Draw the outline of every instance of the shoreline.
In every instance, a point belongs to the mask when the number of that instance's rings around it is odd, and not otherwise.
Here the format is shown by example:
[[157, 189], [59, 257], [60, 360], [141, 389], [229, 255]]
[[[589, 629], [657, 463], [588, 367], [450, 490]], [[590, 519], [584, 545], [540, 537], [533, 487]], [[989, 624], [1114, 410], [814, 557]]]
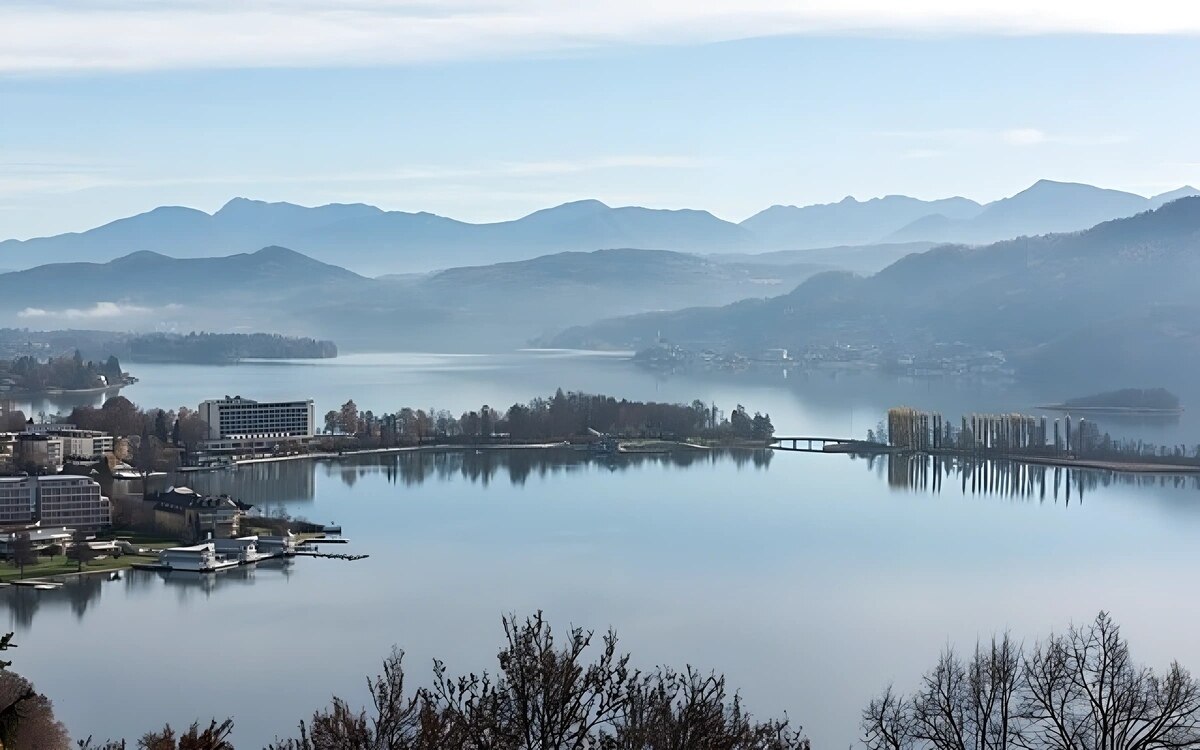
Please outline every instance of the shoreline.
[[1026, 463], [1050, 466], [1108, 471], [1119, 473], [1155, 474], [1200, 474], [1200, 466], [1141, 462], [1133, 462], [1129, 463], [1099, 459], [1064, 459], [1049, 457], [1005, 456], [1005, 460], [1012, 460]]
[[[486, 444], [448, 444], [405, 446], [365, 449], [337, 452], [320, 452], [238, 459], [227, 465], [198, 467], [180, 467], [175, 471], [185, 473], [217, 471], [251, 465], [310, 460], [332, 460], [362, 456], [401, 454], [411, 452], [436, 451], [508, 451], [570, 449], [573, 445], [569, 440], [543, 443]], [[725, 447], [733, 449], [760, 449], [770, 446], [737, 444], [721, 445], [706, 445], [689, 441], [653, 441], [653, 446], [636, 445], [639, 441], [631, 438], [630, 443], [636, 443], [627, 448], [622, 447], [613, 452], [592, 452], [596, 455], [619, 455], [662, 454], [676, 451], [685, 452], [709, 450]]]
[[135, 385], [137, 381], [133, 381], [116, 385], [100, 386], [84, 389], [67, 389], [51, 388], [36, 390], [7, 391], [0, 393], [0, 399], [23, 399], [52, 396], [92, 395], [116, 391]]
[[909, 453], [967, 460], [999, 461], [1071, 468], [1139, 474], [1200, 474], [1200, 465], [1161, 463], [1150, 461], [1133, 461], [1127, 462], [1104, 459], [1073, 458], [999, 453], [993, 454], [975, 454], [960, 450], [904, 450], [892, 446], [857, 443], [830, 444], [818, 452], [836, 455], [897, 455]]
[[1067, 412], [1076, 412], [1092, 414], [1103, 414], [1115, 416], [1152, 416], [1156, 417], [1181, 416], [1185, 411], [1182, 407], [1174, 408], [1135, 407], [1111, 406], [1072, 406], [1065, 404], [1050, 404], [1034, 407], [1044, 411]]

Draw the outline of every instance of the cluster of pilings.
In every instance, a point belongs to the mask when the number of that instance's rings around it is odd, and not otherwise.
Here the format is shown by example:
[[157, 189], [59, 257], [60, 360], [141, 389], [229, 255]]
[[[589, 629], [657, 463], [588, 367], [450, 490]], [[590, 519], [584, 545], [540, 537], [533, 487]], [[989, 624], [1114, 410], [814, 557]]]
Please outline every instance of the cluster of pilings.
[[919, 451], [949, 447], [943, 445], [944, 429], [944, 420], [940, 414], [922, 412], [906, 407], [891, 408], [888, 413], [888, 433], [890, 445], [905, 450]]
[[961, 434], [965, 439], [960, 448], [974, 452], [1000, 451], [1007, 452], [1044, 451], [1047, 441], [1047, 418], [1008, 413], [1007, 415], [972, 415], [969, 419], [963, 416]]
[[957, 428], [937, 413], [925, 412], [906, 407], [897, 407], [888, 411], [888, 442], [892, 447], [905, 451], [960, 451], [976, 454], [1082, 455], [1089, 447], [1099, 443], [1099, 431], [1095, 424], [1081, 419], [1075, 427], [1069, 414], [1063, 420], [1053, 419], [1052, 431], [1047, 417], [1018, 414], [976, 414], [962, 418]]

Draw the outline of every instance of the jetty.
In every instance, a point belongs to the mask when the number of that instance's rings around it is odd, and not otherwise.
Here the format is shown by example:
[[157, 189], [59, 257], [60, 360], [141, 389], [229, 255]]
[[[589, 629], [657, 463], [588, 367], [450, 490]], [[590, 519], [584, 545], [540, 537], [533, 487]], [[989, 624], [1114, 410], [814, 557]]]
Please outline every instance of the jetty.
[[1142, 453], [1140, 444], [1133, 450], [1100, 431], [1095, 422], [1082, 418], [1074, 421], [1069, 414], [1061, 420], [1021, 414], [976, 414], [965, 416], [956, 424], [939, 414], [902, 407], [888, 410], [887, 432], [878, 436], [869, 433], [868, 440], [822, 436], [774, 436], [768, 443], [773, 450], [807, 453], [849, 453], [857, 455], [922, 454], [969, 460], [996, 459], [1023, 463], [1127, 473], [1200, 474], [1200, 454], [1188, 455], [1183, 446], [1173, 447], [1173, 453]]

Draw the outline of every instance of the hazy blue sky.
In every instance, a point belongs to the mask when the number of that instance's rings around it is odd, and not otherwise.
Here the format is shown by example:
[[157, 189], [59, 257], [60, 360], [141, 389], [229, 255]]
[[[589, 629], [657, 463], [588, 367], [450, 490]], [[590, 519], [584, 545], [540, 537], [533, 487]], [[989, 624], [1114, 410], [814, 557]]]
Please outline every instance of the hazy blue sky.
[[955, 194], [985, 200], [1011, 194], [1040, 178], [1080, 181], [1150, 194], [1200, 181], [1196, 71], [1200, 71], [1200, 8], [1159, 0], [1133, 4], [1060, 2], [1049, 12], [1026, 0], [972, 2], [855, 0], [783, 3], [772, 0], [552, 2], [540, 0], [459, 0], [425, 4], [406, 0], [190, 2], [62, 0], [0, 8], [0, 237], [23, 237], [84, 228], [164, 203], [213, 210], [235, 195], [308, 204], [362, 201], [393, 209], [428, 210], [469, 220], [508, 219], [548, 205], [591, 196], [615, 204], [705, 208], [736, 221], [774, 203], [811, 203], [903, 193], [932, 198]]

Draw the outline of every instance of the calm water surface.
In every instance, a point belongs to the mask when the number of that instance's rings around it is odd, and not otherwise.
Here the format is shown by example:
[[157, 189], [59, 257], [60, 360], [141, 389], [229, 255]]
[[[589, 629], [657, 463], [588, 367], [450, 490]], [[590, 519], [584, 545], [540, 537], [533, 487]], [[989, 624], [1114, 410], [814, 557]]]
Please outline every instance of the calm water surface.
[[[567, 451], [479, 453], [415, 453], [332, 462], [283, 462], [193, 478], [201, 489], [228, 491], [260, 507], [342, 524], [362, 562], [305, 559], [203, 577], [131, 573], [114, 582], [94, 577], [53, 592], [5, 589], [0, 597], [19, 644], [16, 667], [55, 700], [59, 714], [77, 735], [135, 736], [156, 725], [233, 715], [239, 747], [254, 748], [289, 731], [335, 692], [359, 703], [366, 699], [364, 680], [394, 644], [405, 649], [412, 674], [423, 682], [436, 655], [457, 672], [495, 668], [500, 613], [545, 610], [554, 623], [616, 628], [635, 661], [721, 669], [758, 714], [790, 713], [820, 747], [845, 747], [856, 739], [858, 711], [888, 681], [908, 689], [948, 640], [965, 646], [1002, 628], [1028, 640], [1108, 608], [1125, 628], [1138, 658], [1160, 665], [1173, 658], [1200, 669], [1200, 646], [1192, 631], [1200, 605], [1192, 594], [1199, 555], [1200, 491], [1192, 479], [1120, 480], [1098, 473], [1028, 472], [997, 464], [961, 473], [956, 466], [858, 460], [842, 456], [755, 452], [598, 460]], [[226, 368], [138, 366], [141, 382], [127, 394], [142, 405], [190, 403], [229, 392], [262, 399], [312, 394], [324, 410], [352, 396], [365, 409], [422, 403], [456, 409], [521, 401], [559, 385], [643, 398], [714, 400], [769, 411], [782, 431], [862, 434], [890, 402], [947, 409], [980, 396], [986, 408], [1034, 403], [1038, 394], [863, 379], [812, 380], [800, 386], [694, 378], [662, 380], [607, 359], [542, 354], [504, 358], [397, 357], [315, 365], [243, 365]]]
[[[974, 412], [1032, 412], [1039, 405], [1086, 394], [1051, 385], [1035, 386], [963, 381], [898, 378], [870, 371], [763, 372], [759, 373], [663, 375], [628, 363], [627, 355], [543, 350], [486, 355], [456, 355], [409, 353], [353, 354], [329, 360], [262, 361], [222, 366], [126, 363], [141, 381], [121, 393], [144, 408], [195, 408], [203, 399], [235, 394], [259, 400], [314, 398], [318, 417], [353, 397], [360, 409], [385, 414], [403, 407], [448, 409], [456, 413], [486, 405], [502, 409], [537, 396], [549, 396], [559, 387], [634, 399], [690, 402], [697, 398], [730, 412], [740, 402], [750, 410], [769, 413], [781, 434], [810, 434], [863, 438], [883, 417], [889, 407], [903, 405], [941, 412], [952, 419]], [[1190, 410], [1180, 418], [1143, 420], [1103, 417], [1100, 424], [1113, 434], [1169, 444], [1200, 442], [1200, 410]], [[77, 403], [101, 404], [102, 395], [50, 397], [13, 404], [30, 415], [68, 411]], [[1179, 394], [1186, 405], [1200, 403], [1200, 391]]]
[[[857, 712], [888, 681], [911, 686], [948, 639], [964, 645], [1004, 627], [1027, 639], [1109, 608], [1125, 627], [1141, 659], [1200, 665], [1200, 649], [1191, 630], [1200, 608], [1193, 596], [1200, 494], [1193, 481], [1115, 482], [1103, 474], [1020, 474], [1000, 465], [965, 477], [949, 467], [935, 468], [819, 455], [779, 454], [704, 455], [685, 462], [652, 458], [604, 461], [566, 452], [388, 455], [344, 463], [291, 462], [209, 476], [213, 489], [227, 489], [299, 516], [341, 522], [363, 562], [304, 559], [206, 577], [133, 573], [111, 582], [93, 578], [52, 593], [9, 589], [0, 594], [20, 644], [18, 667], [55, 700], [61, 715], [74, 732], [132, 736], [162, 721], [185, 724], [200, 716], [235, 717], [239, 747], [259, 747], [336, 693], [365, 701], [364, 678], [394, 644], [406, 649], [411, 670], [423, 681], [435, 655], [462, 671], [494, 667], [501, 612], [546, 610], [554, 622], [617, 627], [625, 646], [643, 666], [661, 662], [724, 670], [758, 713], [789, 712], [820, 746], [845, 746], [856, 738]], [[100, 689], [83, 674], [108, 674], [121, 689]]]

